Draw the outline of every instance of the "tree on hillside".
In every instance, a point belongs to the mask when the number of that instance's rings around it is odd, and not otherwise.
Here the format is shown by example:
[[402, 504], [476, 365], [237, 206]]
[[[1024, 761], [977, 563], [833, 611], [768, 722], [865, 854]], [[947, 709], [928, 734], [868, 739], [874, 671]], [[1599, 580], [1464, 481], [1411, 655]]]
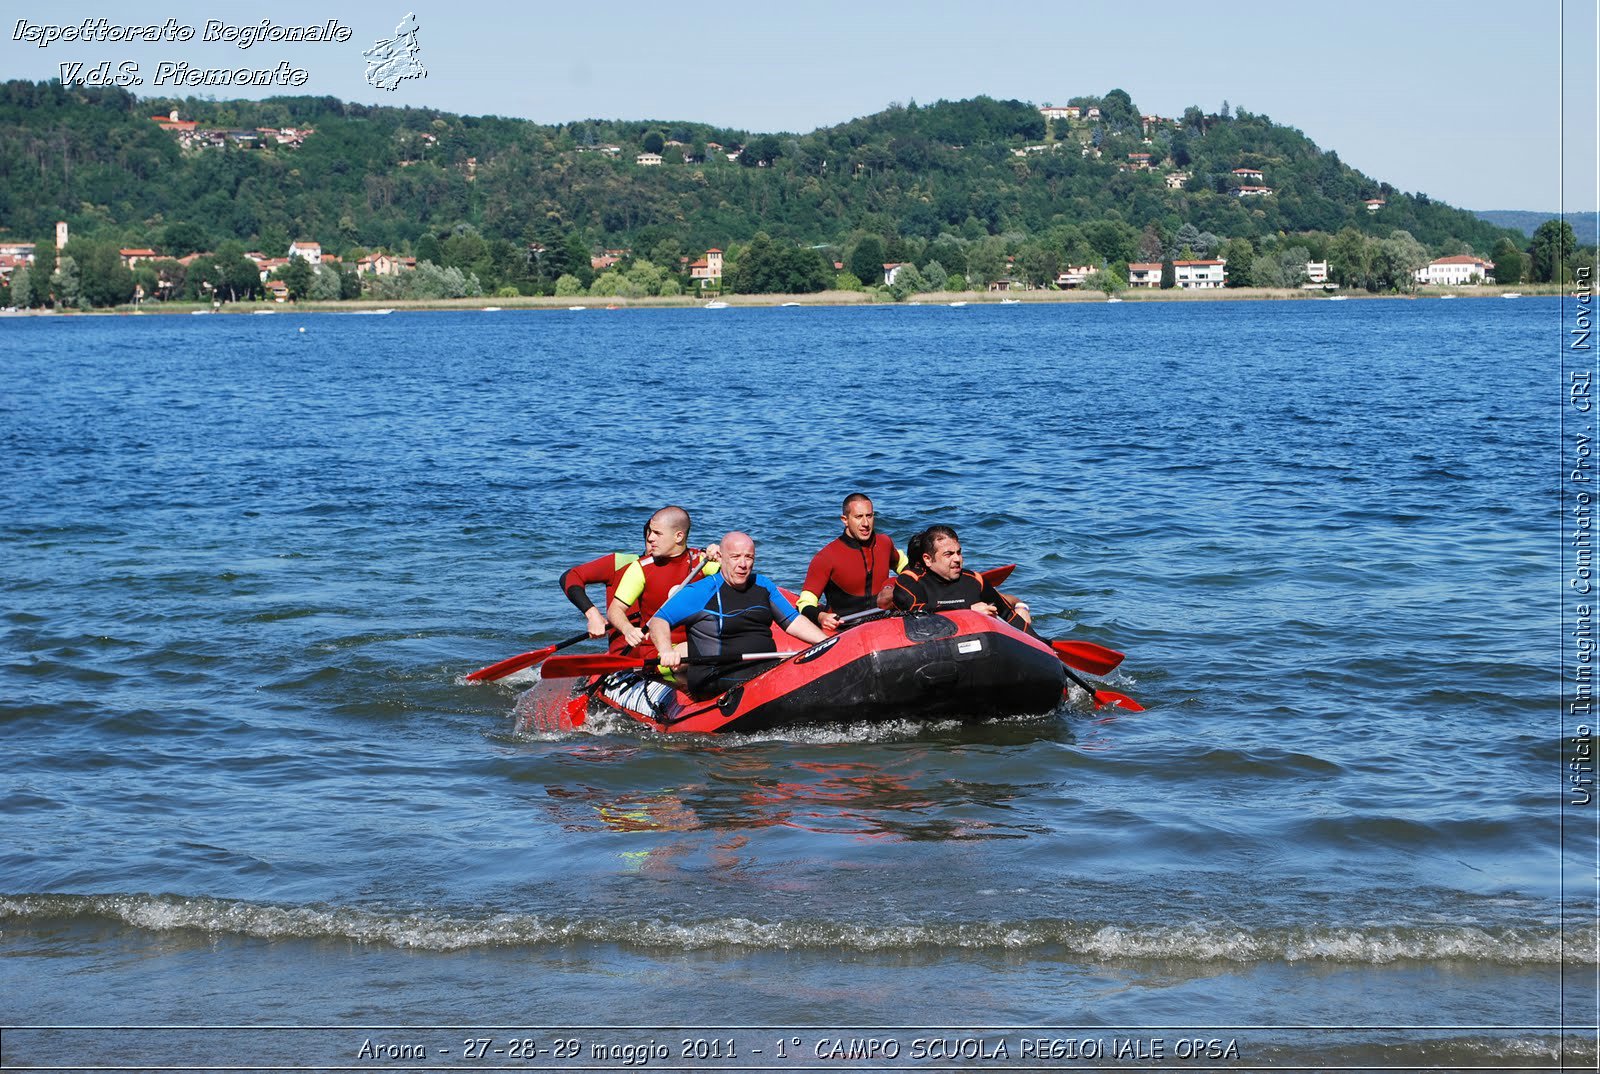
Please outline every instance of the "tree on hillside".
[[311, 265], [303, 258], [297, 256], [289, 258], [288, 262], [277, 270], [275, 276], [287, 286], [290, 300], [297, 301], [310, 297], [313, 279], [313, 271]]
[[1530, 260], [1528, 275], [1531, 282], [1568, 282], [1568, 266], [1577, 248], [1576, 238], [1570, 224], [1558, 218], [1553, 218], [1540, 225], [1534, 234], [1529, 252]]
[[59, 258], [60, 268], [50, 276], [50, 284], [56, 308], [78, 308], [85, 304], [81, 291], [80, 274], [76, 262], [72, 256], [64, 254]]
[[653, 130], [646, 133], [643, 138], [641, 144], [645, 152], [658, 154], [662, 152], [666, 140], [660, 131]]
[[858, 242], [852, 251], [846, 263], [847, 270], [869, 286], [880, 284], [884, 278], [885, 249], [882, 241], [877, 235], [866, 235]]
[[1114, 133], [1133, 133], [1142, 131], [1141, 117], [1130, 96], [1123, 89], [1113, 89], [1107, 93], [1101, 102], [1101, 122], [1104, 127]]
[[1521, 281], [1526, 265], [1526, 258], [1508, 238], [1500, 238], [1493, 249], [1490, 259], [1494, 266], [1492, 274], [1496, 283], [1503, 284], [1514, 284]]
[[10, 293], [11, 304], [20, 309], [26, 309], [32, 306], [36, 298], [32, 283], [32, 272], [26, 264], [14, 270], [11, 278]]

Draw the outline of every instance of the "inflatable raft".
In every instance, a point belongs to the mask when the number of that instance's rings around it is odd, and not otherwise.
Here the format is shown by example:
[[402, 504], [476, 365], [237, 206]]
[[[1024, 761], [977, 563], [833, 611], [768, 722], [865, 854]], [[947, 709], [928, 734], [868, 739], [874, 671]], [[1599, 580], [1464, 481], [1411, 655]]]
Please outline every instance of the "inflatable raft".
[[[1067, 679], [1060, 660], [1049, 645], [979, 612], [961, 610], [939, 614], [885, 617], [864, 622], [773, 664], [714, 699], [696, 700], [645, 675], [643, 669], [600, 676], [541, 680], [519, 698], [516, 713], [518, 731], [558, 731], [580, 726], [597, 712], [612, 709], [654, 730], [675, 733], [752, 732], [778, 726], [896, 720], [976, 720], [1048, 713], [1061, 702]], [[774, 651], [794, 648], [794, 640], [775, 628]]]

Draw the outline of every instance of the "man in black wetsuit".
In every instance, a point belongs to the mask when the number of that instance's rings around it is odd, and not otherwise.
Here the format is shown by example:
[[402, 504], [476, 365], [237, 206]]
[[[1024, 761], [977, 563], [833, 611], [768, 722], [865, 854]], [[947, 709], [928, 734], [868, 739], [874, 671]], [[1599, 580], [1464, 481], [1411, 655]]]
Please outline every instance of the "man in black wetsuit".
[[930, 613], [967, 609], [998, 618], [1017, 629], [1032, 633], [1031, 617], [1025, 605], [1009, 600], [975, 572], [964, 570], [960, 540], [953, 528], [935, 524], [913, 539], [913, 546], [919, 551], [921, 561], [899, 575], [893, 593], [895, 607], [910, 614]]

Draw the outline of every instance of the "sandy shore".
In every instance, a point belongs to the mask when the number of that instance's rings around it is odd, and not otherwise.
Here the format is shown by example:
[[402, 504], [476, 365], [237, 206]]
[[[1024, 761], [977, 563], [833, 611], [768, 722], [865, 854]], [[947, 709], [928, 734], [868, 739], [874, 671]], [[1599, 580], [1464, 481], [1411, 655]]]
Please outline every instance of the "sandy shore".
[[[703, 308], [707, 296], [684, 296], [644, 298], [558, 297], [482, 297], [447, 300], [370, 300], [287, 303], [263, 302], [226, 304], [212, 312], [234, 314], [262, 312], [372, 313], [381, 310], [604, 310], [654, 308]], [[1424, 287], [1410, 295], [1253, 288], [1190, 290], [1128, 289], [1115, 296], [1123, 302], [1286, 301], [1324, 301], [1334, 298], [1369, 300], [1408, 300], [1457, 296], [1465, 298], [1496, 298], [1508, 293], [1532, 296], [1563, 294], [1568, 288], [1552, 284], [1525, 284], [1516, 286]], [[791, 295], [724, 295], [718, 299], [730, 307], [821, 306], [892, 306], [965, 304], [969, 305], [1091, 303], [1108, 301], [1103, 292], [1037, 290], [1002, 292], [933, 292], [916, 295], [898, 304], [864, 292], [836, 291]], [[195, 303], [147, 303], [142, 306], [87, 311], [55, 310], [6, 311], [3, 316], [191, 314], [211, 310], [207, 305]]]

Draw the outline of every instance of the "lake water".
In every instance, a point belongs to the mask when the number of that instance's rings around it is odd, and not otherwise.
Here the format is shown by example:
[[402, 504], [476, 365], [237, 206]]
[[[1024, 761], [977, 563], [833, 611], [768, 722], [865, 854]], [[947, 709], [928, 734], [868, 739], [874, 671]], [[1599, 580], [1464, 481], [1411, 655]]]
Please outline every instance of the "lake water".
[[[0, 1005], [5, 1065], [518, 1067], [850, 1069], [1182, 1066], [1532, 1068], [1595, 1064], [1594, 808], [1566, 805], [1560, 681], [1561, 303], [1526, 299], [1010, 306], [5, 319], [0, 322], [0, 586], [5, 594], [0, 679]], [[463, 673], [582, 628], [554, 583], [563, 568], [610, 550], [637, 551], [643, 520], [667, 501], [688, 506], [700, 541], [740, 527], [759, 540], [758, 568], [793, 587], [855, 488], [874, 495], [881, 528], [900, 540], [935, 520], [958, 526], [971, 565], [1019, 564], [1006, 588], [1030, 601], [1045, 636], [1091, 639], [1129, 654], [1108, 682], [1148, 706], [1142, 714], [1074, 708], [1002, 724], [810, 728], [746, 738], [662, 738], [610, 721], [562, 735], [514, 735], [517, 683], [464, 686]]]

